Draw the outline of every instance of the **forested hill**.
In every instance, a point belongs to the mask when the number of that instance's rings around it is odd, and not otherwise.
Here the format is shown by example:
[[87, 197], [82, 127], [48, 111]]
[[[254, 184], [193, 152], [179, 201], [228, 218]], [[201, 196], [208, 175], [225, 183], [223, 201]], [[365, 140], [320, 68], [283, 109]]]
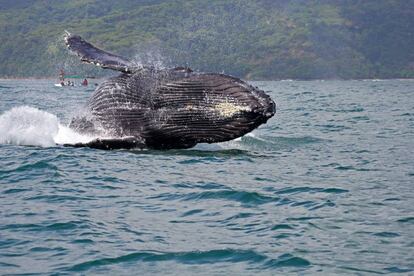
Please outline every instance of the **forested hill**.
[[99, 74], [100, 70], [86, 65], [81, 66], [65, 50], [62, 37], [65, 30], [78, 34], [93, 43], [107, 50], [133, 58], [144, 63], [151, 63], [162, 66], [187, 65], [195, 70], [222, 72], [249, 79], [380, 78], [395, 78], [414, 77], [414, 0], [189, 0], [125, 0], [109, 1], [87, 0], [0, 0], [0, 77], [31, 77], [54, 76], [59, 68], [64, 68], [71, 74]]

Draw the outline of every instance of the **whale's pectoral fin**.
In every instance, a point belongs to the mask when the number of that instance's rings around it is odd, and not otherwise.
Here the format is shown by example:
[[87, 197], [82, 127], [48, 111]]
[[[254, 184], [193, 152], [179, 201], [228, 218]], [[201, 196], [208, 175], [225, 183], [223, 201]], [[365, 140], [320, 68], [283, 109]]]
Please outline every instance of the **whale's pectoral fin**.
[[108, 150], [121, 149], [141, 149], [145, 148], [145, 145], [142, 139], [135, 137], [126, 137], [122, 138], [98, 138], [86, 143], [66, 144], [64, 144], [64, 146], [69, 147], [88, 147], [98, 149]]
[[134, 67], [133, 63], [127, 59], [117, 55], [106, 52], [97, 48], [91, 44], [84, 40], [80, 36], [74, 35], [69, 34], [71, 33], [66, 32], [65, 38], [65, 42], [68, 48], [79, 56], [83, 62], [90, 63], [94, 64], [103, 68], [107, 68], [119, 71], [126, 73], [131, 73]]

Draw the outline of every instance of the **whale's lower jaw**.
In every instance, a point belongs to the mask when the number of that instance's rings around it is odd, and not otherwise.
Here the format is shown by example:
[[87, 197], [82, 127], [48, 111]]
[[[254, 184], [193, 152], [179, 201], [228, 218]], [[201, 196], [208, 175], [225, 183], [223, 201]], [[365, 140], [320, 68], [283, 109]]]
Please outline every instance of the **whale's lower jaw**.
[[97, 138], [91, 141], [85, 143], [65, 144], [63, 146], [70, 147], [87, 147], [97, 149], [105, 150], [126, 149], [143, 149], [148, 147], [144, 143], [141, 138], [133, 137], [125, 137], [121, 138]]

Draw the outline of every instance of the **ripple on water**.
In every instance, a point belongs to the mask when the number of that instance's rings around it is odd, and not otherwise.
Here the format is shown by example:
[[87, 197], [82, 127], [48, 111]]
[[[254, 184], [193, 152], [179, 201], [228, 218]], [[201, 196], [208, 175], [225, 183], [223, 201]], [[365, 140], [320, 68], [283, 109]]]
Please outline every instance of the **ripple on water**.
[[277, 150], [290, 149], [316, 143], [328, 142], [329, 140], [322, 139], [310, 136], [298, 137], [275, 137], [263, 136], [259, 137], [251, 136], [243, 136], [240, 141], [235, 141], [230, 144], [233, 146], [238, 146], [244, 149], [249, 150], [257, 150], [272, 151]]
[[278, 225], [274, 225], [271, 229], [272, 231], [281, 230], [292, 230], [296, 229], [292, 226], [288, 224], [276, 224]]
[[319, 193], [338, 194], [345, 193], [349, 192], [349, 190], [338, 188], [324, 188], [310, 187], [304, 186], [302, 187], [289, 187], [280, 189], [275, 192], [277, 194], [289, 194], [308, 193]]
[[273, 269], [283, 267], [296, 267], [298, 268], [311, 265], [311, 263], [306, 259], [289, 254], [284, 254], [275, 259], [270, 258], [263, 254], [258, 253], [252, 250], [221, 249], [217, 250], [200, 251], [182, 252], [170, 252], [166, 253], [160, 252], [138, 252], [111, 258], [103, 258], [80, 263], [66, 269], [67, 271], [74, 272], [81, 272], [93, 269], [97, 267], [123, 263], [150, 262], [160, 262], [171, 261], [184, 264], [202, 265], [205, 264], [216, 264], [222, 262], [228, 262], [233, 263], [246, 262], [258, 265], [263, 268]]
[[54, 195], [42, 195], [29, 197], [25, 198], [25, 200], [42, 201], [52, 203], [58, 203], [67, 201], [72, 202], [86, 201], [90, 201], [97, 200], [97, 198], [95, 197], [85, 197], [69, 195], [61, 194], [63, 195], [58, 195], [52, 194]]
[[239, 191], [233, 190], [221, 190], [217, 191], [210, 191], [198, 192], [183, 194], [176, 194], [168, 193], [155, 196], [149, 197], [150, 199], [171, 200], [191, 201], [212, 200], [235, 201], [242, 204], [255, 205], [265, 204], [271, 202], [276, 202], [280, 199], [277, 197], [266, 196], [256, 192]]
[[391, 232], [380, 232], [372, 234], [375, 236], [386, 238], [393, 238], [401, 236], [397, 233]]
[[392, 267], [387, 267], [383, 269], [385, 270], [392, 273], [407, 273], [414, 272], [414, 269], [410, 268], [402, 268], [394, 266]]
[[414, 224], [414, 217], [407, 217], [399, 219], [398, 218], [397, 222], [404, 223]]
[[24, 192], [29, 191], [31, 191], [31, 189], [21, 188], [14, 188], [10, 189], [7, 189], [2, 192], [4, 194], [12, 194]]
[[51, 170], [55, 171], [57, 168], [56, 166], [45, 160], [41, 160], [36, 162], [17, 166], [18, 167], [7, 170], [2, 170], [0, 171], [0, 175], [4, 174], [13, 173], [22, 173], [28, 171], [32, 171], [47, 172]]
[[188, 211], [182, 214], [181, 217], [186, 217], [201, 213], [205, 210], [202, 209], [195, 209]]
[[87, 223], [83, 221], [70, 221], [66, 222], [59, 222], [43, 225], [45, 224], [28, 224], [30, 223], [23, 224], [25, 223], [17, 224], [7, 224], [9, 225], [0, 226], [0, 229], [4, 230], [9, 229], [13, 230], [14, 231], [32, 231], [36, 232], [47, 231], [62, 231], [80, 229], [85, 229], [89, 227]]
[[276, 259], [268, 260], [265, 265], [265, 267], [275, 268], [284, 267], [305, 267], [311, 265], [311, 262], [303, 258], [294, 256], [295, 255], [287, 254], [283, 254]]
[[13, 264], [9, 263], [3, 262], [0, 261], [0, 267], [7, 268], [18, 268], [21, 266]]

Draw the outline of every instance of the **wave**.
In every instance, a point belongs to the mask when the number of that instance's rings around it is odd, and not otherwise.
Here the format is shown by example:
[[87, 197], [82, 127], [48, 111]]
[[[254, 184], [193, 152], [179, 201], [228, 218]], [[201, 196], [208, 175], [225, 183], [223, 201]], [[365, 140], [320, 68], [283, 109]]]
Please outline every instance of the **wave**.
[[76, 264], [66, 269], [67, 271], [74, 272], [82, 272], [102, 266], [108, 266], [116, 264], [120, 264], [130, 262], [150, 262], [173, 261], [178, 263], [195, 265], [212, 264], [216, 264], [221, 262], [232, 263], [246, 262], [258, 264], [261, 267], [267, 269], [274, 269], [282, 267], [296, 267], [298, 268], [311, 265], [311, 263], [307, 260], [288, 253], [282, 255], [275, 259], [270, 258], [263, 254], [250, 250], [226, 249], [215, 249], [217, 250], [180, 252], [137, 252], [117, 257], [96, 259]]
[[61, 124], [56, 116], [50, 113], [28, 106], [19, 106], [5, 112], [0, 117], [0, 144], [7, 144], [31, 146], [50, 147], [60, 144], [87, 143], [96, 137], [80, 134]]
[[164, 201], [178, 200], [183, 201], [195, 201], [214, 200], [218, 200], [233, 201], [238, 202], [244, 205], [259, 205], [274, 202], [279, 202], [281, 199], [277, 197], [270, 196], [255, 192], [234, 190], [216, 190], [214, 191], [209, 191], [186, 193], [164, 193], [157, 195], [149, 197], [149, 199], [158, 199]]
[[242, 137], [234, 140], [217, 144], [217, 145], [223, 149], [237, 149], [247, 151], [275, 151], [282, 150], [291, 149], [315, 143], [327, 142], [328, 140], [318, 138], [309, 136], [299, 137], [280, 137], [258, 136], [254, 133], [249, 133]]

